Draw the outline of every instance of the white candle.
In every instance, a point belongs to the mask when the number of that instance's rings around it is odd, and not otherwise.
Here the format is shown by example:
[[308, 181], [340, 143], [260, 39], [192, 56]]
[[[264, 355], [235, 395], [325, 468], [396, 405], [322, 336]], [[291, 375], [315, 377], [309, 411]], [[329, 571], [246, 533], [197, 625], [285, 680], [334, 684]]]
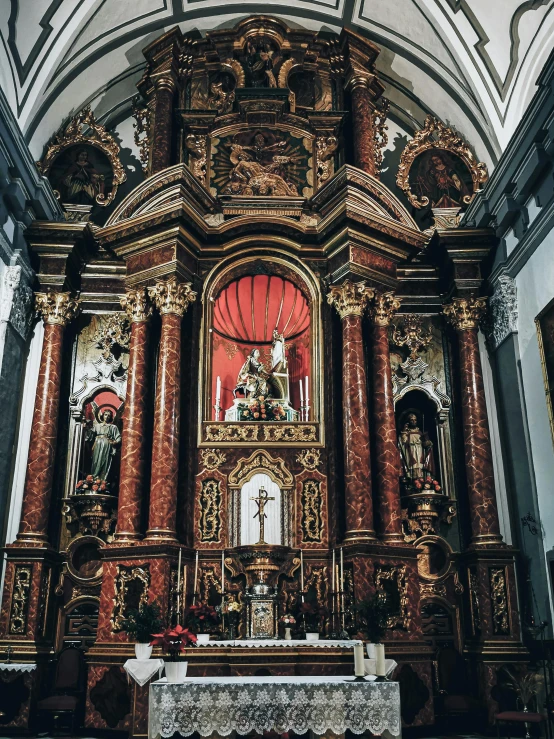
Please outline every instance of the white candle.
[[300, 573], [301, 583], [301, 587], [302, 601], [304, 601], [304, 579], [303, 558], [303, 552], [304, 551], [300, 550], [300, 567], [301, 571]]
[[302, 407], [304, 403], [304, 401], [303, 384], [301, 380], [299, 381], [300, 399], [300, 403]]
[[305, 394], [306, 406], [310, 405], [309, 404], [309, 393], [308, 380], [308, 376], [305, 376]]
[[378, 677], [382, 677], [386, 676], [385, 659], [385, 648], [384, 644], [375, 644], [375, 650], [376, 666], [375, 670]]
[[340, 586], [341, 592], [344, 592], [344, 566], [343, 553], [343, 549], [341, 546], [340, 553]]
[[196, 550], [195, 561], [195, 569], [194, 582], [193, 599], [193, 603], [196, 604], [197, 583], [198, 579], [198, 570], [199, 558], [199, 554], [198, 550]]
[[377, 646], [373, 643], [367, 643], [366, 646], [367, 654], [369, 659], [376, 659], [376, 653], [375, 646]]
[[335, 560], [335, 548], [333, 548], [332, 555], [332, 592], [334, 595], [335, 591], [335, 565], [336, 567]]
[[221, 560], [221, 569], [222, 575], [221, 580], [221, 584], [222, 600], [225, 592], [225, 565], [224, 561], [225, 555], [225, 550], [222, 551]]
[[178, 624], [180, 623], [181, 591], [181, 569], [182, 555], [182, 551], [183, 550], [179, 549], [178, 561], [177, 582], [177, 619], [176, 623]]
[[365, 674], [364, 656], [362, 643], [355, 643], [354, 646], [354, 672], [356, 677], [363, 677]]

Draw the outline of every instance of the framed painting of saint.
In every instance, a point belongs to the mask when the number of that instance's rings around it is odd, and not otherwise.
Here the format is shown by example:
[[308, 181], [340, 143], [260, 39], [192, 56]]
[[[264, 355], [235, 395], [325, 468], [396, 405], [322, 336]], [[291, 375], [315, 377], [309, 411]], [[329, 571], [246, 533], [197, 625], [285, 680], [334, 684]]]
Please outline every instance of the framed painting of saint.
[[90, 108], [85, 108], [61, 129], [48, 147], [42, 160], [38, 163], [41, 173], [46, 176], [62, 203], [69, 205], [84, 206], [108, 206], [114, 199], [119, 185], [126, 180], [126, 174], [119, 157], [120, 147], [114, 138], [102, 125], [97, 122]]
[[432, 116], [427, 116], [423, 129], [416, 132], [403, 151], [400, 160], [396, 183], [404, 192], [413, 208], [427, 210], [464, 209], [472, 200], [476, 193], [488, 179], [488, 174], [486, 164], [478, 161], [466, 142], [459, 134]]
[[535, 319], [539, 349], [545, 388], [546, 401], [553, 443], [554, 445], [554, 409], [553, 404], [554, 382], [554, 299], [546, 307]]

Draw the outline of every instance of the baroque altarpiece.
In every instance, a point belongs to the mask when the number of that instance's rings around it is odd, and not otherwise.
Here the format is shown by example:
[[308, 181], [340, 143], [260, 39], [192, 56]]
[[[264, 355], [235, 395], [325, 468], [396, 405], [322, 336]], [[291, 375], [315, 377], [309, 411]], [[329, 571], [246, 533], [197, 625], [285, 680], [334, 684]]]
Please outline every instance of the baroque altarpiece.
[[[431, 118], [404, 151], [397, 182], [415, 208], [428, 207], [435, 224], [426, 230], [380, 178], [387, 106], [374, 64], [380, 49], [349, 30], [337, 35], [290, 29], [276, 18], [256, 17], [196, 39], [173, 29], [145, 48], [146, 67], [136, 102], [136, 134], [145, 180], [121, 201], [116, 192], [125, 175], [117, 165], [117, 145], [86, 110], [58, 138], [42, 163], [66, 208], [66, 223], [36, 222], [27, 233], [37, 266], [36, 307], [45, 329], [19, 535], [9, 549], [0, 625], [1, 642], [21, 658], [36, 657], [39, 667], [12, 725], [26, 726], [49, 653], [73, 642], [87, 650], [88, 676], [85, 724], [90, 727], [144, 731], [147, 692], [130, 695], [121, 665], [133, 650], [121, 626], [130, 608], [156, 599], [168, 621], [175, 623], [194, 599], [216, 605], [236, 602], [241, 606], [236, 635], [273, 637], [277, 619], [305, 599], [320, 610], [322, 633], [358, 633], [356, 604], [383, 592], [396, 600], [385, 634], [386, 652], [398, 662], [405, 725], [432, 724], [434, 700], [433, 660], [440, 644], [450, 644], [464, 655], [481, 695], [489, 696], [499, 665], [522, 658], [513, 551], [500, 536], [478, 334], [487, 311], [484, 281], [494, 238], [492, 232], [459, 227], [459, 214], [487, 174], [457, 134]], [[268, 669], [278, 674], [351, 672], [351, 651], [275, 650], [267, 658]], [[255, 672], [258, 657], [237, 647], [208, 652], [200, 647], [189, 657], [194, 674]], [[95, 223], [94, 214], [113, 202], [107, 221]]]

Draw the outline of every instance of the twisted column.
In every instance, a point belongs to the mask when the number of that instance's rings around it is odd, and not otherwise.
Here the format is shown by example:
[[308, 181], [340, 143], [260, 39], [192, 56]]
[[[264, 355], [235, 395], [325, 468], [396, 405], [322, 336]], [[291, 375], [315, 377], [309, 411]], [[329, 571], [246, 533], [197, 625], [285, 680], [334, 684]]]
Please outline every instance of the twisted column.
[[52, 292], [50, 293], [36, 293], [35, 298], [35, 306], [44, 323], [44, 336], [34, 410], [19, 532], [16, 538], [20, 544], [43, 546], [47, 544], [47, 532], [57, 439], [64, 327], [78, 314], [79, 301], [72, 298], [69, 292]]
[[373, 114], [375, 108], [368, 83], [364, 77], [358, 76], [353, 78], [350, 88], [351, 96], [354, 154], [355, 166], [373, 176], [377, 176]]
[[155, 107], [151, 164], [151, 174], [154, 174], [170, 166], [171, 162], [173, 107], [173, 100], [176, 87], [175, 80], [170, 76], [165, 75], [158, 78], [155, 83]]
[[128, 289], [121, 303], [131, 322], [131, 332], [126, 400], [123, 418], [123, 424], [117, 524], [115, 539], [120, 542], [125, 542], [140, 539], [141, 503], [144, 485], [146, 416], [148, 353], [149, 320], [152, 313], [152, 307], [148, 300], [146, 290], [144, 287], [136, 289]]
[[393, 398], [389, 343], [389, 327], [391, 319], [400, 306], [400, 301], [392, 292], [376, 293], [371, 311], [372, 327], [373, 402], [373, 426], [375, 438], [375, 464], [377, 475], [377, 495], [379, 515], [379, 534], [382, 539], [390, 544], [403, 542], [401, 523], [400, 476], [400, 463]]
[[373, 297], [374, 291], [362, 282], [354, 283], [347, 280], [341, 285], [332, 287], [327, 297], [328, 303], [334, 305], [342, 319], [343, 345], [343, 408], [346, 528], [345, 540], [366, 541], [374, 540], [372, 493], [370, 459], [367, 387], [362, 334], [362, 316], [369, 299]]
[[443, 307], [443, 312], [457, 331], [460, 356], [460, 376], [466, 475], [467, 479], [472, 531], [472, 545], [477, 546], [501, 542], [497, 505], [494, 484], [492, 455], [478, 339], [478, 324], [486, 310], [486, 298], [454, 298], [452, 303]]
[[197, 294], [192, 291], [190, 283], [179, 284], [174, 276], [165, 281], [158, 281], [154, 287], [148, 288], [148, 293], [161, 315], [161, 330], [155, 403], [149, 517], [147, 538], [153, 539], [176, 540], [177, 483], [178, 479], [181, 389], [181, 320], [189, 304], [195, 300]]

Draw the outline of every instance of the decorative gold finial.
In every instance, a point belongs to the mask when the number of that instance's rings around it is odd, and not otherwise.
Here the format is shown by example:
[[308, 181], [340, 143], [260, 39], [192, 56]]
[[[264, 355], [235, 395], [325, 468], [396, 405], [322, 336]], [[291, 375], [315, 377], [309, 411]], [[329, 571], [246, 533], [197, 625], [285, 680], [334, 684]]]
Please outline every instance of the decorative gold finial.
[[395, 295], [394, 292], [389, 291], [384, 293], [376, 292], [371, 308], [371, 314], [376, 325], [385, 327], [389, 325], [394, 313], [400, 308], [401, 302]]
[[57, 324], [65, 327], [78, 314], [80, 307], [80, 301], [72, 297], [70, 292], [51, 292], [47, 293], [35, 293], [35, 309], [42, 317], [45, 324]]
[[375, 292], [372, 288], [366, 287], [365, 282], [360, 282], [354, 283], [349, 280], [347, 280], [340, 285], [331, 287], [330, 291], [327, 295], [327, 303], [334, 305], [342, 319], [351, 315], [362, 316], [365, 309], [370, 299], [374, 297]]
[[148, 298], [147, 292], [145, 286], [133, 289], [126, 289], [126, 295], [119, 301], [131, 322], [144, 322], [151, 316], [153, 308]]
[[486, 297], [471, 297], [467, 298], [454, 298], [451, 304], [443, 306], [443, 313], [454, 327], [458, 331], [473, 329], [477, 328], [479, 323], [483, 318], [486, 312]]
[[179, 283], [174, 275], [165, 281], [163, 280], [158, 280], [154, 286], [148, 288], [148, 293], [159, 311], [162, 315], [169, 314], [174, 314], [182, 317], [190, 304], [196, 299], [197, 295], [191, 288], [191, 283]]
[[421, 317], [415, 314], [409, 314], [404, 318], [404, 322], [402, 326], [394, 329], [392, 336], [392, 340], [395, 345], [400, 347], [405, 346], [410, 350], [410, 358], [416, 360], [418, 357], [419, 351], [429, 346], [432, 340], [432, 330], [430, 326], [425, 333], [423, 330]]

